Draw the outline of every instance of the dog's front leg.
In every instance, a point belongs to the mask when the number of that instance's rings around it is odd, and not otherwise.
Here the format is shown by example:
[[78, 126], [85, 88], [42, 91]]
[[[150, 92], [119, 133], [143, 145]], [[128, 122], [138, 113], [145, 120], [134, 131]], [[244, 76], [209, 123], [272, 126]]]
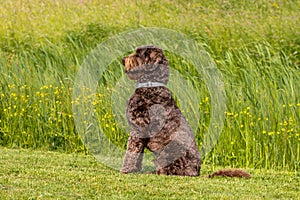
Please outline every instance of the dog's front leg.
[[145, 145], [144, 143], [145, 138], [141, 138], [133, 136], [130, 136], [128, 140], [127, 148], [125, 156], [121, 170], [121, 173], [126, 173], [137, 172], [141, 170], [142, 168], [142, 163]]

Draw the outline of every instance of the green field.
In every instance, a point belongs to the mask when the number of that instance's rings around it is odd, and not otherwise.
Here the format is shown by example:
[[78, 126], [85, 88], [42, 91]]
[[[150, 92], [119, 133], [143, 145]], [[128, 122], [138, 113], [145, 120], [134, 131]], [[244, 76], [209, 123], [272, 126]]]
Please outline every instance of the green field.
[[106, 167], [95, 161], [93, 157], [80, 154], [68, 154], [33, 150], [13, 150], [0, 148], [0, 195], [1, 199], [107, 199], [299, 199], [299, 192], [298, 188], [300, 180], [300, 176], [289, 172], [278, 172], [271, 170], [249, 170], [252, 176], [252, 179], [205, 178], [206, 175], [216, 169], [204, 167], [201, 177], [179, 177], [161, 176], [140, 174], [132, 175], [123, 175]]
[[[85, 58], [96, 46], [109, 37], [121, 32], [143, 27], [162, 27], [184, 33], [201, 44], [212, 57], [221, 73], [227, 98], [224, 126], [221, 137], [214, 149], [204, 160], [205, 165], [280, 170], [286, 170], [298, 173], [300, 169], [300, 57], [300, 5], [299, 1], [268, 0], [254, 1], [221, 0], [213, 1], [141, 1], [129, 0], [125, 1], [69, 0], [59, 1], [45, 0], [41, 1], [35, 0], [24, 1], [3, 0], [0, 6], [0, 145], [9, 148], [25, 148], [73, 153], [80, 152], [87, 152], [75, 129], [72, 96], [73, 83], [79, 68]], [[114, 61], [106, 73], [113, 81], [109, 82], [103, 80], [99, 81], [99, 89], [94, 102], [101, 126], [105, 128], [107, 136], [119, 146], [125, 148], [128, 133], [120, 130], [106, 99], [110, 98], [112, 89], [117, 80], [123, 73], [120, 61]], [[198, 130], [195, 134], [199, 147], [211, 117], [211, 99], [206, 87], [200, 76], [193, 71], [194, 67], [171, 52], [167, 52], [171, 67], [176, 69], [200, 88], [199, 108], [200, 117]], [[111, 174], [110, 179], [134, 182], [115, 173], [103, 170]], [[184, 186], [192, 195], [193, 190], [200, 191], [195, 185], [203, 179], [191, 179], [194, 185], [191, 190]], [[231, 180], [228, 188], [223, 188], [226, 192], [241, 182]], [[155, 177], [149, 175], [149, 181], [157, 182]], [[173, 181], [169, 178], [164, 177], [163, 182]], [[179, 193], [170, 191], [170, 197]], [[97, 188], [93, 186], [91, 192], [97, 192]], [[69, 174], [69, 180], [77, 177]], [[65, 183], [66, 187], [78, 187]], [[92, 185], [97, 180], [89, 180]], [[246, 180], [240, 184], [248, 184]], [[139, 179], [137, 174], [133, 179]], [[248, 183], [255, 184], [255, 180]], [[220, 180], [216, 180], [215, 187]], [[89, 177], [93, 179], [92, 172]]]

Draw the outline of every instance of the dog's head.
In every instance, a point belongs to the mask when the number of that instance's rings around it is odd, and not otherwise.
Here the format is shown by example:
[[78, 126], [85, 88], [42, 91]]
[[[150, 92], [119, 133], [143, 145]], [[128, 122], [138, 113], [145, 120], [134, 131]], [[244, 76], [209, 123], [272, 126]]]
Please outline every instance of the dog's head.
[[159, 82], [165, 84], [168, 82], [169, 74], [169, 66], [168, 61], [165, 56], [161, 48], [153, 46], [141, 46], [143, 47], [138, 47], [134, 53], [122, 59], [122, 62], [125, 67], [125, 72], [131, 80], [135, 80], [139, 83], [149, 82]]

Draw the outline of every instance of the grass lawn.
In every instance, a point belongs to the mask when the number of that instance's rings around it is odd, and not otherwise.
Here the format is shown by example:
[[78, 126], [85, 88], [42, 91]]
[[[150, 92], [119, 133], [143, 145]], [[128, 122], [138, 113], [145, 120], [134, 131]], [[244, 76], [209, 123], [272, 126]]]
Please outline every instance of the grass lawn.
[[300, 199], [299, 182], [300, 184], [300, 175], [295, 173], [248, 169], [252, 176], [252, 179], [224, 178], [217, 178], [209, 179], [203, 177], [214, 170], [211, 166], [203, 166], [202, 177], [173, 177], [141, 174], [129, 175], [122, 175], [117, 171], [112, 170], [97, 162], [92, 156], [80, 154], [69, 154], [54, 152], [0, 148], [0, 199]]

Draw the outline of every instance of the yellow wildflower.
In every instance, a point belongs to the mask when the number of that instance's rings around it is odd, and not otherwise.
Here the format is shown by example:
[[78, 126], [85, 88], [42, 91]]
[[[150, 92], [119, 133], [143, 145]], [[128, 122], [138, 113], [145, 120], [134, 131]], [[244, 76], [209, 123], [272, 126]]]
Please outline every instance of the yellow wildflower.
[[271, 131], [273, 132], [268, 132], [269, 137], [270, 136], [275, 134], [275, 132]]

